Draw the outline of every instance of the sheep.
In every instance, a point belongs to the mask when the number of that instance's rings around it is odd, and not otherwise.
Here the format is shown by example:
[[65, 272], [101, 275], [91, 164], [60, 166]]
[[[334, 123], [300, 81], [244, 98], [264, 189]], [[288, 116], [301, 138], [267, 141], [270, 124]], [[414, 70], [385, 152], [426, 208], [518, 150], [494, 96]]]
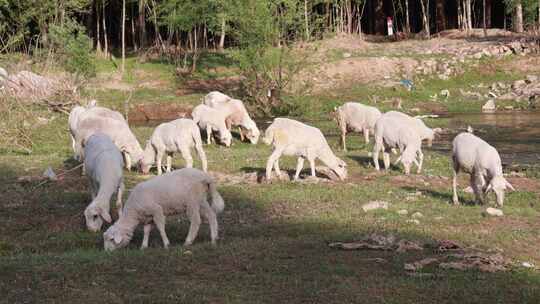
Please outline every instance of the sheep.
[[203, 99], [203, 104], [222, 111], [226, 114], [226, 125], [230, 131], [232, 126], [239, 126], [239, 132], [242, 142], [244, 139], [244, 134], [243, 129], [248, 130], [245, 135], [252, 144], [257, 144], [258, 140], [260, 136], [260, 132], [255, 122], [251, 118], [246, 108], [241, 100], [234, 99], [220, 92], [214, 91], [206, 95]]
[[362, 131], [366, 142], [369, 143], [369, 135], [370, 131], [373, 132], [376, 121], [381, 116], [381, 112], [377, 108], [353, 102], [348, 102], [341, 106], [334, 109], [335, 114], [338, 126], [341, 131], [341, 141], [343, 146], [343, 150], [347, 152], [346, 143], [346, 135], [348, 130], [358, 132]]
[[143, 157], [141, 160], [141, 169], [144, 174], [147, 174], [151, 165], [155, 162], [157, 163], [158, 175], [162, 174], [161, 162], [164, 154], [167, 153], [167, 172], [170, 172], [173, 152], [180, 152], [186, 163], [186, 167], [191, 168], [193, 165], [193, 160], [191, 156], [190, 148], [195, 147], [201, 160], [203, 171], [207, 173], [207, 158], [202, 146], [202, 142], [200, 132], [198, 127], [192, 120], [183, 118], [161, 124], [155, 129], [145, 148]]
[[484, 195], [493, 190], [496, 196], [497, 205], [503, 207], [506, 187], [515, 192], [514, 187], [504, 178], [500, 156], [496, 149], [480, 138], [468, 132], [462, 132], [455, 137], [452, 143], [453, 181], [453, 204], [459, 204], [457, 193], [457, 176], [460, 171], [467, 172], [470, 176], [470, 184], [475, 194], [476, 200], [483, 205], [484, 202]]
[[388, 169], [390, 165], [390, 156], [388, 152], [393, 148], [398, 148], [401, 154], [395, 162], [396, 166], [400, 161], [404, 166], [406, 175], [410, 174], [410, 169], [412, 162], [418, 166], [417, 173], [421, 172], [423, 160], [423, 154], [421, 150], [421, 141], [420, 137], [413, 127], [411, 129], [411, 121], [409, 118], [396, 116], [389, 112], [382, 115], [377, 121], [375, 125], [375, 144], [373, 150], [373, 160], [376, 170], [380, 171], [378, 160], [380, 151], [382, 150], [385, 169]]
[[[76, 145], [75, 136], [75, 130], [80, 119], [86, 115], [82, 114], [87, 111], [87, 110], [96, 106], [97, 102], [96, 100], [91, 100], [86, 107], [80, 106], [74, 106], [70, 112], [68, 118], [68, 123], [70, 134], [70, 136], [72, 140], [72, 148], [74, 152], [76, 152], [76, 148], [75, 143]], [[76, 153], [74, 158], [78, 159], [78, 157]]]
[[428, 147], [431, 147], [434, 139], [436, 135], [441, 133], [443, 131], [439, 128], [432, 129], [426, 126], [422, 119], [418, 117], [412, 117], [404, 113], [396, 111], [390, 111], [386, 113], [386, 114], [404, 119], [408, 119], [411, 121], [410, 126], [413, 130], [415, 130], [420, 137], [422, 141], [427, 140]]
[[294, 156], [298, 156], [298, 160], [294, 179], [298, 180], [300, 172], [303, 169], [304, 159], [308, 159], [311, 169], [311, 176], [315, 178], [315, 159], [318, 158], [337, 174], [342, 181], [347, 178], [347, 166], [345, 162], [334, 155], [321, 131], [316, 128], [291, 119], [283, 118], [276, 118], [270, 126], [266, 129], [263, 141], [265, 144], [273, 146], [273, 152], [267, 161], [266, 170], [266, 179], [270, 181], [271, 177], [272, 168], [274, 168], [277, 175], [281, 179], [281, 172], [279, 168], [279, 159], [282, 154]]
[[82, 149], [90, 136], [97, 132], [101, 132], [109, 136], [113, 142], [124, 155], [126, 168], [130, 170], [133, 164], [138, 164], [143, 155], [143, 151], [135, 136], [134, 136], [126, 122], [107, 117], [90, 116], [82, 119], [78, 122], [75, 132], [76, 145], [76, 149], [80, 159], [84, 159], [83, 151]]
[[227, 128], [225, 122], [226, 116], [222, 111], [212, 108], [203, 104], [202, 104], [195, 107], [192, 111], [192, 117], [194, 122], [199, 125], [200, 129], [206, 129], [207, 137], [207, 144], [210, 144], [212, 136], [212, 130], [214, 129], [218, 131], [220, 135], [220, 141], [228, 147], [231, 145], [232, 137], [231, 133]]
[[83, 115], [82, 113], [80, 118], [81, 120], [91, 116], [95, 116], [114, 119], [128, 124], [122, 114], [116, 111], [103, 107], [102, 107], [95, 105], [96, 101], [92, 100], [93, 101], [90, 101], [86, 111], [84, 111]]
[[123, 161], [121, 153], [108, 136], [98, 132], [89, 137], [84, 148], [85, 152], [85, 156], [84, 163], [90, 186], [90, 192], [92, 197], [92, 201], [84, 212], [87, 228], [94, 233], [100, 230], [104, 220], [110, 224], [111, 218], [109, 211], [110, 207], [110, 199], [114, 192], [118, 193], [116, 202], [119, 215], [122, 208], [122, 194], [124, 190], [123, 175], [122, 169], [123, 165]]
[[185, 168], [158, 176], [138, 184], [131, 193], [122, 211], [122, 216], [103, 234], [105, 250], [110, 251], [127, 246], [132, 238], [134, 230], [140, 223], [144, 223], [144, 234], [141, 249], [147, 248], [150, 232], [155, 224], [160, 233], [164, 247], [168, 248], [170, 243], [165, 231], [165, 216], [179, 213], [185, 210], [190, 220], [190, 228], [184, 243], [184, 247], [192, 244], [197, 235], [201, 221], [200, 213], [207, 218], [210, 226], [211, 243], [215, 244], [218, 237], [218, 230], [217, 215], [224, 210], [224, 201], [216, 188], [216, 184], [209, 175], [197, 169], [191, 168]]

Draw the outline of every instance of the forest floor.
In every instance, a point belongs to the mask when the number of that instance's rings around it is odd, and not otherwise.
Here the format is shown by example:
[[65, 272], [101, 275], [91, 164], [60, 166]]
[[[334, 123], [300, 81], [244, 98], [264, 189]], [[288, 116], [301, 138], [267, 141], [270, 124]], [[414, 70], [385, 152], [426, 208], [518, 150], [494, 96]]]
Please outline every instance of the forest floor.
[[[536, 169], [507, 177], [518, 191], [507, 193], [502, 218], [485, 215], [486, 206], [474, 205], [472, 194], [460, 190], [462, 206], [451, 205], [451, 170], [448, 155], [435, 149], [425, 148], [425, 168], [422, 173], [405, 177], [400, 166], [385, 172], [376, 172], [369, 156], [372, 145], [364, 143], [359, 135], [347, 136], [349, 152], [340, 150], [337, 128], [329, 113], [337, 105], [353, 100], [375, 105], [385, 111], [396, 108], [396, 99], [401, 99], [402, 110], [412, 114], [460, 112], [479, 112], [493, 83], [508, 84], [536, 73], [540, 57], [511, 55], [500, 58], [483, 58], [462, 63], [460, 74], [441, 80], [436, 73], [410, 75], [415, 87], [410, 91], [400, 84], [402, 73], [383, 80], [396, 81], [396, 85], [380, 85], [375, 81], [352, 81], [334, 77], [336, 87], [287, 97], [293, 116], [320, 128], [339, 157], [348, 163], [350, 178], [344, 182], [304, 179], [299, 182], [256, 183], [254, 176], [261, 173], [271, 150], [262, 143], [253, 145], [235, 140], [231, 148], [205, 144], [210, 170], [218, 182], [227, 206], [219, 218], [221, 240], [215, 248], [209, 244], [209, 229], [204, 223], [193, 246], [181, 247], [189, 225], [185, 215], [167, 218], [167, 232], [173, 247], [163, 250], [159, 235], [152, 233], [149, 250], [138, 250], [143, 235], [140, 227], [128, 248], [109, 253], [104, 252], [102, 236], [86, 231], [82, 213], [89, 202], [86, 178], [78, 170], [68, 171], [78, 164], [72, 159], [71, 142], [67, 129], [67, 115], [38, 107], [27, 109], [39, 123], [27, 122], [35, 126], [29, 131], [33, 144], [31, 154], [0, 146], [0, 303], [67, 302], [108, 302], [275, 303], [537, 303], [540, 296], [540, 203], [540, 180]], [[98, 77], [88, 85], [83, 93], [86, 99], [96, 98], [101, 105], [125, 112], [125, 101], [129, 99], [130, 115], [137, 115], [136, 108], [143, 105], [175, 106], [189, 110], [208, 90], [201, 84], [214, 85], [215, 80], [234, 91], [235, 68], [225, 54], [211, 53], [202, 58], [201, 67], [191, 79], [176, 78], [174, 67], [158, 60], [141, 61], [130, 57], [126, 75], [119, 77], [110, 61], [100, 61]], [[446, 259], [437, 246], [450, 243], [469, 250], [503, 256], [506, 271], [452, 270], [433, 264], [416, 271], [405, 269], [405, 265], [427, 258]], [[367, 237], [387, 239], [391, 237], [425, 245], [423, 250], [341, 250], [330, 247], [329, 243], [357, 241]], [[141, 143], [145, 143], [153, 129], [154, 123], [135, 122], [131, 128]], [[384, 43], [385, 58], [403, 58], [403, 53], [388, 51], [421, 42]], [[337, 47], [324, 53], [327, 62], [349, 60], [342, 55], [352, 50]], [[359, 43], [359, 50], [376, 58], [380, 47], [374, 43], [349, 41], [346, 45]], [[513, 99], [497, 102], [500, 108], [527, 109], [527, 100]], [[133, 172], [125, 172], [127, 190], [150, 177]], [[388, 202], [388, 208], [365, 212], [361, 206], [374, 201]], [[295, 158], [283, 157], [279, 165], [291, 175], [295, 167]], [[50, 166], [59, 176], [57, 181], [41, 181], [40, 176]], [[427, 125], [448, 128], [448, 120], [426, 119]], [[410, 52], [410, 58], [439, 57], [423, 52]], [[460, 189], [468, 187], [468, 177], [462, 174], [459, 181]], [[174, 167], [184, 167], [183, 160], [175, 155]], [[470, 98], [469, 91], [479, 92], [480, 98]], [[449, 90], [449, 97], [440, 98], [441, 90]], [[196, 156], [195, 167], [201, 166]]]

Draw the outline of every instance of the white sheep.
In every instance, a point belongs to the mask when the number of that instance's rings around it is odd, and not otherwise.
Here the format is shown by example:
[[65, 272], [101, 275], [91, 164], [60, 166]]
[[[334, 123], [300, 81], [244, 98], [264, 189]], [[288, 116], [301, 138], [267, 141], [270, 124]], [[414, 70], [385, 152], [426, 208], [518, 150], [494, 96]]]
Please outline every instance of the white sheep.
[[[113, 142], [124, 155], [126, 168], [130, 170], [133, 164], [137, 164], [143, 156], [143, 151], [135, 136], [131, 131], [127, 123], [124, 121], [107, 117], [94, 116], [91, 116], [80, 119], [75, 130], [76, 149], [80, 159], [84, 159], [83, 151], [82, 149], [90, 136], [98, 132], [104, 133], [110, 137]], [[84, 114], [89, 111], [85, 111]]]
[[[222, 111], [226, 114], [226, 125], [230, 131], [232, 126], [239, 126], [239, 133], [243, 142], [244, 136], [248, 138], [252, 144], [256, 144], [260, 136], [260, 132], [255, 122], [251, 118], [245, 106], [241, 100], [234, 99], [220, 92], [215, 91], [206, 95], [203, 99], [203, 104]], [[244, 135], [243, 129], [247, 131]]]
[[384, 113], [389, 115], [387, 116], [392, 116], [399, 117], [405, 119], [405, 118], [410, 120], [410, 127], [415, 130], [420, 137], [422, 141], [427, 140], [428, 147], [431, 147], [434, 139], [436, 135], [441, 133], [443, 131], [439, 128], [432, 129], [426, 126], [422, 119], [419, 117], [412, 117], [404, 113], [396, 111], [391, 111]]
[[281, 178], [281, 172], [279, 168], [279, 159], [282, 154], [294, 156], [298, 156], [298, 160], [294, 179], [297, 180], [304, 163], [304, 159], [308, 159], [311, 169], [311, 176], [315, 177], [315, 159], [318, 158], [337, 174], [342, 181], [347, 177], [347, 166], [345, 162], [334, 155], [321, 131], [316, 128], [291, 119], [283, 118], [276, 118], [271, 125], [267, 128], [263, 139], [264, 143], [273, 146], [273, 152], [267, 161], [266, 172], [267, 181], [271, 179], [272, 168], [274, 168], [277, 175]]
[[232, 136], [225, 123], [226, 115], [221, 111], [202, 104], [195, 107], [192, 111], [191, 115], [195, 123], [198, 124], [201, 129], [206, 129], [207, 137], [207, 144], [210, 144], [212, 137], [212, 131], [215, 130], [219, 131], [220, 141], [227, 146], [231, 146]]
[[505, 192], [507, 187], [513, 191], [515, 191], [514, 187], [504, 178], [500, 156], [496, 149], [480, 138], [468, 132], [464, 132], [457, 135], [454, 139], [452, 144], [453, 178], [453, 200], [454, 204], [459, 204], [457, 193], [457, 176], [460, 171], [467, 172], [470, 176], [470, 184], [474, 191], [477, 201], [484, 204], [484, 195], [493, 190], [496, 196], [497, 205], [502, 207], [504, 202]]
[[369, 133], [374, 131], [374, 127], [377, 120], [381, 115], [381, 113], [377, 108], [353, 102], [348, 102], [341, 106], [336, 108], [335, 109], [336, 120], [341, 131], [341, 141], [343, 146], [343, 150], [347, 152], [346, 143], [346, 135], [348, 130], [356, 132], [363, 132], [366, 143], [369, 143]]
[[122, 208], [122, 194], [124, 189], [123, 176], [123, 161], [121, 153], [108, 136], [102, 133], [95, 133], [88, 139], [84, 148], [85, 152], [84, 164], [89, 182], [92, 201], [84, 212], [87, 227], [91, 231], [96, 232], [100, 230], [104, 220], [109, 223], [111, 222], [110, 209], [110, 200], [112, 195], [116, 192], [118, 197], [116, 202], [119, 215]]
[[150, 232], [154, 224], [160, 233], [165, 249], [170, 243], [165, 230], [165, 216], [179, 213], [185, 210], [190, 220], [190, 228], [184, 243], [185, 247], [191, 245], [197, 235], [201, 221], [201, 213], [209, 221], [211, 241], [214, 245], [218, 237], [218, 230], [217, 215], [224, 210], [224, 201], [216, 188], [216, 184], [209, 175], [197, 169], [191, 168], [185, 168], [155, 177], [134, 187], [122, 211], [122, 217], [103, 234], [105, 250], [111, 251], [128, 245], [135, 229], [140, 223], [144, 223], [144, 235], [141, 249], [148, 247], [148, 240]]
[[[74, 137], [75, 135], [75, 130], [80, 119], [86, 115], [81, 114], [87, 111], [87, 110], [96, 106], [97, 102], [96, 100], [91, 100], [86, 107], [82, 106], [74, 106], [70, 112], [68, 118], [68, 124], [70, 132], [70, 136], [72, 140], [72, 148], [75, 153], [76, 151], [76, 145], [75, 147], [76, 142]], [[76, 153], [74, 158], [78, 159], [78, 155]]]
[[412, 163], [416, 164], [418, 168], [417, 173], [421, 172], [423, 160], [423, 154], [421, 150], [421, 139], [415, 129], [411, 127], [411, 121], [409, 118], [396, 116], [389, 112], [382, 115], [375, 124], [375, 144], [373, 150], [373, 160], [376, 170], [380, 170], [378, 160], [380, 151], [383, 151], [383, 158], [385, 169], [389, 169], [390, 165], [390, 156], [389, 151], [394, 148], [398, 148], [401, 154], [394, 164], [403, 163], [405, 170], [405, 174], [410, 174], [410, 168]]
[[145, 148], [143, 157], [141, 160], [141, 169], [144, 174], [147, 174], [152, 164], [157, 162], [158, 175], [162, 174], [161, 164], [163, 155], [167, 153], [167, 172], [171, 171], [172, 154], [179, 151], [186, 162], [186, 167], [190, 168], [194, 165], [190, 150], [193, 146], [197, 151], [200, 159], [201, 159], [203, 171], [207, 173], [207, 158], [202, 146], [202, 142], [200, 132], [198, 127], [192, 120], [181, 118], [173, 121], [161, 124], [155, 129]]

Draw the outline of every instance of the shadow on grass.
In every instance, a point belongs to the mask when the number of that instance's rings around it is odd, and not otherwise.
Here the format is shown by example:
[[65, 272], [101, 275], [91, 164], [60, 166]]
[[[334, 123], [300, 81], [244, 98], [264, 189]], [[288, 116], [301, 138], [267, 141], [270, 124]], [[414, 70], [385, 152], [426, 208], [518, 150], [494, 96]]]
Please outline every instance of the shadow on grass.
[[[431, 188], [424, 187], [420, 186], [415, 186], [413, 187], [409, 186], [405, 186], [400, 188], [410, 192], [415, 191], [420, 191], [426, 194], [435, 199], [440, 199], [440, 200], [448, 202], [448, 204], [453, 204], [453, 198], [452, 194], [442, 192], [434, 190]], [[475, 199], [471, 200], [466, 200], [462, 197], [459, 197], [461, 205], [472, 206], [476, 205]]]

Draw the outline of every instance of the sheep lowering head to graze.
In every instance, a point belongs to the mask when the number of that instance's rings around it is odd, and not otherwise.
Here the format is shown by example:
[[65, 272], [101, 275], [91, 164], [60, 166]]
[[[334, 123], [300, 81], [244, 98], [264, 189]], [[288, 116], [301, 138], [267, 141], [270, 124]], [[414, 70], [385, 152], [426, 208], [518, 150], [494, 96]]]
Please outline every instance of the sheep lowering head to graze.
[[341, 141], [343, 146], [343, 150], [347, 152], [346, 143], [346, 137], [347, 131], [362, 132], [366, 143], [369, 143], [369, 135], [370, 131], [373, 132], [375, 124], [378, 119], [381, 115], [381, 113], [377, 108], [353, 102], [349, 102], [339, 107], [335, 108], [335, 117], [341, 132]]
[[378, 160], [380, 151], [382, 150], [385, 169], [389, 169], [390, 165], [390, 155], [389, 153], [392, 148], [398, 148], [401, 154], [394, 164], [402, 163], [405, 170], [405, 174], [410, 174], [410, 169], [413, 163], [418, 167], [417, 173], [421, 172], [423, 160], [423, 154], [421, 150], [421, 141], [420, 137], [414, 128], [411, 128], [411, 120], [407, 117], [402, 117], [394, 115], [390, 112], [382, 115], [375, 124], [375, 144], [373, 150], [373, 159], [376, 170], [379, 170], [379, 164]]
[[157, 163], [158, 176], [162, 174], [161, 164], [163, 155], [167, 154], [167, 172], [171, 171], [172, 154], [179, 151], [186, 162], [186, 167], [190, 168], [194, 165], [190, 150], [195, 147], [201, 160], [203, 171], [207, 172], [207, 162], [206, 155], [203, 149], [201, 136], [198, 126], [192, 120], [182, 118], [173, 121], [161, 124], [155, 129], [145, 148], [143, 157], [140, 165], [142, 173], [147, 174], [151, 166], [155, 163]]
[[165, 216], [175, 214], [186, 211], [190, 220], [190, 228], [184, 243], [185, 247], [191, 245], [197, 235], [201, 221], [201, 214], [208, 220], [210, 227], [210, 237], [213, 245], [218, 237], [218, 230], [217, 215], [224, 210], [224, 202], [216, 188], [216, 184], [209, 175], [197, 169], [191, 168], [185, 168], [155, 177], [134, 187], [122, 211], [122, 216], [103, 234], [105, 250], [110, 251], [127, 246], [132, 238], [135, 228], [140, 224], [144, 224], [144, 235], [141, 249], [148, 247], [148, 240], [150, 232], [155, 224], [161, 236], [165, 249], [170, 243], [165, 230]]
[[503, 206], [506, 188], [515, 191], [514, 187], [504, 178], [500, 156], [496, 149], [480, 138], [468, 132], [464, 132], [457, 135], [453, 141], [452, 153], [453, 169], [454, 173], [453, 178], [453, 200], [454, 204], [459, 204], [457, 193], [457, 174], [461, 171], [470, 174], [470, 184], [474, 191], [477, 201], [482, 204], [484, 203], [484, 195], [492, 191], [495, 193], [498, 206]]
[[245, 136], [253, 144], [257, 144], [260, 134], [260, 132], [255, 122], [251, 118], [245, 106], [241, 100], [234, 99], [220, 92], [215, 91], [206, 95], [203, 99], [203, 104], [215, 109], [222, 111], [225, 114], [227, 127], [230, 131], [232, 126], [239, 126], [239, 133], [243, 142]]
[[108, 136], [98, 132], [89, 137], [84, 147], [85, 155], [84, 163], [90, 187], [90, 192], [92, 196], [92, 201], [84, 212], [87, 227], [91, 231], [96, 232], [100, 230], [104, 220], [111, 223], [110, 208], [110, 198], [116, 191], [117, 195], [117, 206], [119, 213], [122, 208], [122, 193], [124, 188], [123, 179], [123, 161], [121, 153]]
[[430, 129], [432, 128], [427, 127], [423, 121], [420, 117], [412, 117], [404, 113], [396, 111], [390, 111], [386, 113], [388, 116], [392, 116], [400, 118], [404, 120], [406, 119], [410, 120], [410, 128], [414, 130], [420, 137], [421, 141], [426, 140], [428, 147], [432, 147], [432, 143], [436, 136], [442, 132], [442, 129], [438, 128]]
[[232, 140], [232, 136], [229, 130], [226, 126], [225, 119], [226, 121], [226, 115], [221, 111], [202, 104], [195, 107], [192, 111], [191, 115], [195, 123], [202, 129], [206, 129], [207, 137], [207, 144], [210, 144], [212, 137], [212, 130], [217, 130], [218, 131], [221, 143], [222, 143], [228, 147], [231, 145]]
[[334, 155], [321, 131], [316, 128], [291, 119], [283, 118], [276, 118], [266, 131], [263, 140], [266, 144], [273, 146], [273, 152], [267, 161], [266, 172], [266, 179], [270, 181], [272, 169], [275, 169], [276, 174], [281, 178], [281, 172], [279, 168], [279, 159], [282, 154], [285, 155], [298, 156], [298, 161], [295, 176], [295, 180], [299, 179], [299, 174], [303, 167], [304, 159], [308, 159], [311, 169], [311, 176], [315, 177], [315, 159], [318, 158], [330, 168], [342, 180], [347, 179], [347, 166], [345, 162]]

